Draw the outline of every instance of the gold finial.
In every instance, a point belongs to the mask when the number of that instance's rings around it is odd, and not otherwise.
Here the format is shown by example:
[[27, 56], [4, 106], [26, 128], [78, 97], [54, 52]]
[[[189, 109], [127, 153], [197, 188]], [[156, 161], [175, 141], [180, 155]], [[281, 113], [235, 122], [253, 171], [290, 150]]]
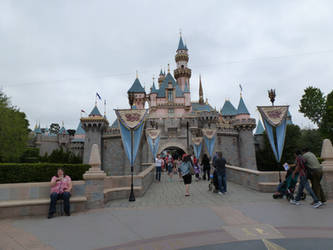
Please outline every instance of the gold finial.
[[136, 79], [138, 79], [138, 70], [136, 70]]
[[179, 32], [181, 38], [182, 35], [182, 31], [180, 27]]
[[154, 74], [152, 78], [153, 82], [154, 83], [155, 78]]
[[239, 84], [240, 90], [240, 97], [242, 97], [242, 93], [243, 89], [241, 84]]
[[170, 64], [168, 64], [168, 73], [170, 73]]

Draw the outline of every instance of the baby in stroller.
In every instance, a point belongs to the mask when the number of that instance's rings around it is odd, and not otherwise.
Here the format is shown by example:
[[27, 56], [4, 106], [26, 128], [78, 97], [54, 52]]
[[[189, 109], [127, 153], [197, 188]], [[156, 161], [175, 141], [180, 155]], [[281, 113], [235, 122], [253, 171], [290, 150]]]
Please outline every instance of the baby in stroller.
[[[284, 163], [284, 167], [287, 171], [287, 173], [285, 179], [285, 180], [278, 185], [277, 190], [273, 195], [273, 198], [276, 199], [280, 199], [286, 196], [287, 200], [290, 200], [294, 198], [294, 194], [296, 187], [296, 186], [298, 179], [298, 174], [295, 174], [294, 178], [292, 178], [292, 174], [295, 168], [295, 165], [290, 165], [290, 166], [286, 163], [285, 165]], [[306, 195], [304, 192], [301, 197], [301, 200], [305, 200], [306, 199]]]

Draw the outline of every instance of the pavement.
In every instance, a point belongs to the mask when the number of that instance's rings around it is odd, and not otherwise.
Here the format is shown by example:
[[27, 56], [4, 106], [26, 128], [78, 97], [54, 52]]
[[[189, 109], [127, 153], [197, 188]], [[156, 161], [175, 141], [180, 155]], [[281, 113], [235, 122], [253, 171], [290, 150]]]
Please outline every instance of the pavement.
[[184, 197], [184, 184], [175, 176], [171, 179], [163, 173], [161, 182], [154, 182], [143, 197], [137, 198], [135, 202], [130, 202], [126, 199], [112, 201], [104, 208], [73, 214], [69, 217], [56, 217], [49, 220], [44, 217], [35, 217], [0, 220], [0, 249], [67, 249], [71, 250], [82, 249], [216, 249], [267, 249], [271, 250], [294, 249], [333, 249], [333, 201], [329, 201], [319, 209], [314, 209], [310, 204], [311, 200], [307, 198], [300, 206], [291, 205], [285, 200], [272, 200], [272, 194], [257, 192], [233, 183], [228, 182], [228, 192], [224, 195], [219, 195], [208, 191], [208, 181], [193, 181], [190, 189], [191, 197]]

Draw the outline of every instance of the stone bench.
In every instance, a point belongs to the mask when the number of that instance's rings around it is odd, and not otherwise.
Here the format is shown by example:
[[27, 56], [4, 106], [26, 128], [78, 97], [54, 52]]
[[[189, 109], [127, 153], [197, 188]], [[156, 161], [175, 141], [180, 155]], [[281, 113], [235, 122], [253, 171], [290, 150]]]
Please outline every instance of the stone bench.
[[[50, 186], [49, 182], [45, 182], [41, 183], [27, 183], [5, 184], [0, 184], [0, 218], [5, 218], [21, 216], [43, 215], [47, 216], [50, 200]], [[85, 196], [85, 185], [84, 181], [73, 181], [72, 195], [70, 200], [71, 204], [71, 212], [81, 211], [85, 210], [87, 198]]]

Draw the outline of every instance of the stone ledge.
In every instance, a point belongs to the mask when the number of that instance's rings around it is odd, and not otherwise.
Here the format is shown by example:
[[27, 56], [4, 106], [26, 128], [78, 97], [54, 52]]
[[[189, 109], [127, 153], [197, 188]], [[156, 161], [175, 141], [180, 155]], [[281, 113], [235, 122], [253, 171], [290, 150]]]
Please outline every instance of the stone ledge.
[[[2, 201], [0, 203], [0, 208], [3, 207], [16, 207], [20, 206], [39, 205], [43, 205], [48, 204], [50, 203], [50, 199], [32, 199], [30, 200], [20, 200]], [[85, 202], [87, 201], [87, 198], [83, 196], [80, 196], [76, 197], [70, 198], [70, 202], [72, 203]]]
[[[0, 184], [0, 188], [7, 188], [24, 187], [31, 187], [29, 186], [36, 187], [46, 187], [44, 186], [50, 187], [50, 182], [28, 182], [26, 183], [10, 183]], [[85, 183], [85, 181], [72, 181], [73, 186], [76, 185], [84, 185]]]
[[[131, 190], [131, 187], [116, 187], [118, 188], [114, 188], [104, 189], [104, 194], [107, 194], [111, 192], [129, 191]], [[133, 188], [134, 190], [138, 190], [141, 191], [142, 189], [142, 187], [140, 186], [134, 186]]]

